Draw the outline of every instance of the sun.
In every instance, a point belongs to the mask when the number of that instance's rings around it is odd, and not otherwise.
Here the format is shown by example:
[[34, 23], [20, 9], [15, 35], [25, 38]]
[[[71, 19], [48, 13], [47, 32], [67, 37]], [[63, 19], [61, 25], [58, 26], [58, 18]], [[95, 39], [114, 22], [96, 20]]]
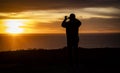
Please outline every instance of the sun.
[[23, 32], [23, 29], [17, 27], [15, 28], [9, 28], [5, 31], [8, 33], [13, 34], [19, 34]]
[[24, 29], [20, 27], [25, 25], [23, 20], [17, 19], [8, 19], [10, 20], [6, 20], [5, 22], [6, 28], [7, 26], [6, 32], [10, 34], [19, 34], [24, 32]]

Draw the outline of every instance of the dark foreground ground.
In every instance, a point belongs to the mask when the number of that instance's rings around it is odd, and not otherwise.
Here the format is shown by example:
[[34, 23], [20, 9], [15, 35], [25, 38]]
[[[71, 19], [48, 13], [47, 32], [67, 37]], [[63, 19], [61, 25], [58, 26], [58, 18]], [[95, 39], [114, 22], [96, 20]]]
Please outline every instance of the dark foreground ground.
[[[16, 51], [0, 52], [0, 73], [71, 73], [69, 72], [68, 57], [67, 52], [67, 48], [62, 48], [64, 49], [52, 50], [24, 50]], [[105, 48], [89, 49], [79, 48], [79, 60], [80, 58], [79, 65], [79, 73], [110, 73], [108, 72], [116, 73], [120, 73], [120, 48]]]

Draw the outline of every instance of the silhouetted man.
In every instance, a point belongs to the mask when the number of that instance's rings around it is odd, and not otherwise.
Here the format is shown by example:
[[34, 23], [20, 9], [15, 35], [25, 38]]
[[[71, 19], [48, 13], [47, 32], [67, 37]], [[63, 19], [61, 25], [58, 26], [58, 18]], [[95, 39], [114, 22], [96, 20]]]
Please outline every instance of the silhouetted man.
[[[74, 48], [74, 49], [78, 48], [79, 37], [78, 30], [79, 32], [79, 28], [81, 24], [81, 22], [77, 19], [75, 18], [75, 14], [70, 14], [70, 16], [68, 19], [66, 15], [65, 18], [63, 22], [62, 23], [62, 27], [66, 28], [67, 42], [67, 47], [70, 48]], [[69, 19], [69, 21], [66, 20]]]
[[[78, 66], [78, 60], [79, 62], [78, 57], [78, 49], [79, 35], [78, 30], [79, 32], [79, 28], [81, 24], [81, 23], [77, 18], [76, 20], [75, 14], [70, 14], [70, 17], [65, 16], [65, 18], [63, 22], [62, 23], [62, 27], [66, 28], [67, 43], [67, 45], [69, 58], [69, 62], [71, 66], [72, 64], [72, 67], [76, 67], [77, 64]], [[69, 19], [69, 21], [66, 20]]]

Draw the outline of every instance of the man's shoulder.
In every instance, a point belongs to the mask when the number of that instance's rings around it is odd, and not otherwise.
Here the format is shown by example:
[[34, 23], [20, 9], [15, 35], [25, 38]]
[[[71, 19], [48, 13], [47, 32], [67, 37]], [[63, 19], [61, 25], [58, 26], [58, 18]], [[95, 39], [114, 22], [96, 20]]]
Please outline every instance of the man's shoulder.
[[79, 23], [81, 23], [81, 21], [77, 19], [75, 20]]
[[79, 19], [75, 18], [75, 21], [81, 21]]

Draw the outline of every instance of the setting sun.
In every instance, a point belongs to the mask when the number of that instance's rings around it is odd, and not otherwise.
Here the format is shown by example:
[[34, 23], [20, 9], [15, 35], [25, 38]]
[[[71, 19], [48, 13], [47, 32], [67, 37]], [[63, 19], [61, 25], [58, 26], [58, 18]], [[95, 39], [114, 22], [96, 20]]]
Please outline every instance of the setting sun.
[[6, 28], [7, 26], [6, 32], [10, 34], [19, 34], [24, 32], [24, 29], [20, 27], [26, 25], [24, 24], [24, 20], [16, 19], [8, 19], [10, 20], [6, 20], [5, 22]]
[[15, 28], [9, 28], [5, 31], [11, 34], [18, 34], [23, 32], [23, 29], [17, 27]]

